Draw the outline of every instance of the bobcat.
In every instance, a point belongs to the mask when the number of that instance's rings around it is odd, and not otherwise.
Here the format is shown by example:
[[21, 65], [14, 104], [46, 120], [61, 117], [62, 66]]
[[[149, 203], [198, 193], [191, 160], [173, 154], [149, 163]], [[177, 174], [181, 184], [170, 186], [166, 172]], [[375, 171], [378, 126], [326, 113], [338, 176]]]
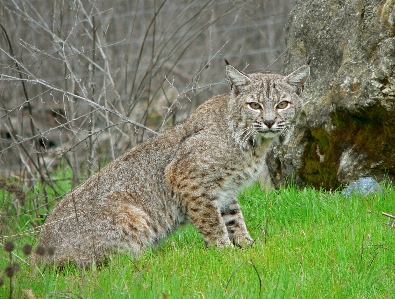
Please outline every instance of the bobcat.
[[127, 152], [70, 192], [57, 204], [43, 226], [39, 240], [39, 245], [56, 251], [41, 257], [43, 261], [61, 265], [68, 262], [74, 262], [81, 266], [102, 262], [109, 253], [128, 250], [136, 256], [146, 248], [156, 244], [185, 222], [190, 221], [202, 235], [207, 246], [225, 247], [234, 245], [240, 247], [252, 244], [253, 240], [247, 230], [237, 197], [238, 192], [246, 185], [258, 179], [264, 166], [265, 155], [271, 145], [295, 120], [302, 106], [301, 94], [305, 82], [309, 75], [309, 66], [303, 66], [287, 76], [257, 73], [245, 74], [227, 63], [226, 73], [231, 85], [231, 91], [227, 94], [215, 96], [196, 109], [185, 122], [176, 125]]

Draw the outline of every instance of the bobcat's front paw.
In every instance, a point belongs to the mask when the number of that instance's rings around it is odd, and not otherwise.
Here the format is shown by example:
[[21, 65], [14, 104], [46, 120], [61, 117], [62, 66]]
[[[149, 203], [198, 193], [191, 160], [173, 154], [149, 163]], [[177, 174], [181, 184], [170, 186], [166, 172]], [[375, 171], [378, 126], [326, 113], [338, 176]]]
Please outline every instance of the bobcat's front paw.
[[234, 245], [241, 248], [246, 247], [252, 246], [253, 245], [255, 241], [248, 235], [244, 236], [241, 236], [237, 237], [232, 240]]
[[222, 248], [229, 247], [233, 246], [233, 245], [229, 238], [222, 238], [224, 239], [210, 240], [205, 240], [205, 246], [208, 247], [213, 247]]

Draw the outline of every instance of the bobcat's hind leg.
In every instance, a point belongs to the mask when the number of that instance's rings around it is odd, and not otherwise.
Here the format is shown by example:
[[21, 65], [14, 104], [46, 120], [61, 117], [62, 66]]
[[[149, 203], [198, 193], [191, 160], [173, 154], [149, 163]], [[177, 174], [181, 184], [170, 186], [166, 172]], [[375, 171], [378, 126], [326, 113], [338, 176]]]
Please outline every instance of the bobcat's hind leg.
[[241, 210], [240, 205], [237, 201], [233, 201], [226, 207], [221, 210], [221, 215], [226, 226], [229, 237], [233, 244], [239, 247], [245, 247], [253, 244], [254, 241], [249, 234], [245, 223], [243, 215]]
[[124, 191], [120, 192], [116, 191], [107, 196], [107, 201], [101, 206], [102, 216], [102, 229], [99, 228], [103, 235], [103, 240], [107, 240], [109, 246], [115, 249], [126, 249], [127, 251], [132, 250], [136, 258], [144, 249], [145, 249], [153, 244], [157, 237], [158, 232], [156, 223], [152, 219], [148, 213], [133, 203], [133, 197], [127, 192]]

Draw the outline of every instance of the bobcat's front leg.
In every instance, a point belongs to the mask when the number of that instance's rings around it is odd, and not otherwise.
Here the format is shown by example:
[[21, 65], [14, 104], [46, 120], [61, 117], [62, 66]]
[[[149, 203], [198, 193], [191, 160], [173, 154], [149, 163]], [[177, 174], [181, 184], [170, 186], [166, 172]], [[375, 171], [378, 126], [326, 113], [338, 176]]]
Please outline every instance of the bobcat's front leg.
[[187, 209], [187, 213], [190, 219], [193, 224], [203, 236], [204, 239], [207, 246], [227, 247], [231, 245], [231, 242], [229, 238], [227, 229], [224, 222], [219, 209], [215, 203], [208, 198], [203, 197], [188, 199]]
[[239, 203], [235, 200], [221, 210], [221, 215], [227, 228], [228, 234], [230, 239], [234, 245], [241, 247], [252, 245], [254, 241], [249, 234], [243, 217]]

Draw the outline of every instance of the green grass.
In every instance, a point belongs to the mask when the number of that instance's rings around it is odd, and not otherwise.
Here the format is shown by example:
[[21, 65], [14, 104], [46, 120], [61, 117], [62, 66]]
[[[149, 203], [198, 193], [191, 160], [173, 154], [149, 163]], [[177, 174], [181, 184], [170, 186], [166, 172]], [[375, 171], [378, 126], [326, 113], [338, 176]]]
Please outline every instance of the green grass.
[[[363, 198], [357, 196], [347, 199], [338, 192], [331, 193], [309, 189], [298, 190], [292, 187], [266, 193], [260, 190], [258, 186], [253, 186], [239, 195], [246, 221], [252, 236], [256, 241], [252, 247], [244, 249], [230, 248], [221, 250], [205, 248], [202, 238], [191, 225], [184, 226], [157, 248], [150, 250], [136, 260], [127, 255], [112, 256], [108, 266], [98, 269], [81, 270], [71, 267], [58, 271], [30, 265], [31, 261], [19, 251], [25, 242], [35, 242], [37, 236], [16, 237], [15, 242], [18, 249], [14, 251], [14, 260], [20, 263], [21, 269], [14, 278], [14, 298], [23, 298], [25, 290], [32, 290], [36, 298], [393, 298], [395, 294], [395, 230], [390, 227], [390, 219], [381, 215], [383, 211], [395, 215], [395, 190], [387, 186], [385, 196], [374, 196]], [[8, 254], [0, 252], [0, 269], [4, 269], [8, 262]], [[0, 298], [8, 296], [8, 278], [0, 289]]]

